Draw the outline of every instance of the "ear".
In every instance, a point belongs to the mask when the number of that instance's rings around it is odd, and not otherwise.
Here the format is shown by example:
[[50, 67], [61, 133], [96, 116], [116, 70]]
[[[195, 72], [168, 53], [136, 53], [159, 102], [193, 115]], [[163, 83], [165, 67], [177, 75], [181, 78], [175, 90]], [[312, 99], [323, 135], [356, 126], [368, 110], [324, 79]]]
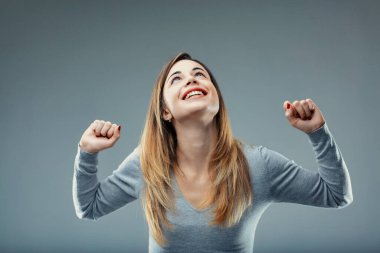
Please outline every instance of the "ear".
[[172, 116], [170, 112], [167, 108], [164, 108], [162, 115], [164, 119], [164, 120], [168, 120], [172, 118]]

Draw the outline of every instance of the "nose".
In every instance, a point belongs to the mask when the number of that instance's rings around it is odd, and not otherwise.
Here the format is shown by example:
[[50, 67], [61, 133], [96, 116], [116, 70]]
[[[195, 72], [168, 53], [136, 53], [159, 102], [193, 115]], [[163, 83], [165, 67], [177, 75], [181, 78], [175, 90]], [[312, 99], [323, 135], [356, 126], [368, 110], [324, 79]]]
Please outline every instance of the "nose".
[[186, 86], [192, 83], [196, 84], [198, 82], [193, 78], [195, 77], [190, 77], [189, 81], [186, 83]]

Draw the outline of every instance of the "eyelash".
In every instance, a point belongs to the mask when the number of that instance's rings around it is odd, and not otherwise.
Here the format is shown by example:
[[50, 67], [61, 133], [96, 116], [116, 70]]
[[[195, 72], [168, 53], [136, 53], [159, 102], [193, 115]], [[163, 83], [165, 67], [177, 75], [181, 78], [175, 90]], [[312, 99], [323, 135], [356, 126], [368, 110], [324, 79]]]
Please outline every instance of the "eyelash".
[[[197, 72], [196, 71], [195, 76], [198, 74], [200, 74], [204, 77], [206, 76], [201, 72]], [[171, 81], [171, 84], [173, 84], [174, 80], [177, 80], [175, 79], [180, 77], [178, 76], [174, 77]]]

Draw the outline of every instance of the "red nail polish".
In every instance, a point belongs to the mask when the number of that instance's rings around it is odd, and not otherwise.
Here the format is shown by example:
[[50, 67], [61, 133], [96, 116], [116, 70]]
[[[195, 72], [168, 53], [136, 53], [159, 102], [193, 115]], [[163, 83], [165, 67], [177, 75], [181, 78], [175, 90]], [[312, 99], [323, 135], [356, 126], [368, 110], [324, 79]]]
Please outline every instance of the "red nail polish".
[[290, 104], [288, 102], [287, 104], [287, 109], [289, 109], [290, 108]]
[[121, 127], [120, 125], [118, 128], [119, 132], [121, 128]]

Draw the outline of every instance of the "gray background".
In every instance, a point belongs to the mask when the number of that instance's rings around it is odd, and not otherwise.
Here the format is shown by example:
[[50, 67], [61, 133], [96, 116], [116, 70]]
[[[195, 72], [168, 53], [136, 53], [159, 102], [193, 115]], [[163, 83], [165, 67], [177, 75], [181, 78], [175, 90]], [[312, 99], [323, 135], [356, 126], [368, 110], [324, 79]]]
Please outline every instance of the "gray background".
[[314, 153], [306, 135], [293, 127], [286, 120], [282, 106], [285, 100], [312, 98], [320, 108], [342, 152], [351, 176], [355, 202], [343, 210], [328, 209], [285, 203], [272, 205], [263, 216], [256, 231], [255, 252], [370, 252], [380, 249], [379, 195], [379, 113], [380, 1], [118, 1], [0, 1], [0, 104], [1, 118], [0, 167], [0, 252], [148, 252], [148, 228], [138, 200], [94, 222], [78, 219], [75, 215], [72, 199], [73, 164], [78, 142], [83, 132], [94, 119], [104, 119], [122, 125], [122, 136], [114, 147], [99, 153], [99, 179], [110, 174], [138, 143], [144, 122], [153, 85], [162, 66], [181, 50], [204, 62], [213, 71], [224, 95], [235, 136], [251, 144], [264, 145], [281, 153], [306, 168], [313, 170], [317, 169]]

